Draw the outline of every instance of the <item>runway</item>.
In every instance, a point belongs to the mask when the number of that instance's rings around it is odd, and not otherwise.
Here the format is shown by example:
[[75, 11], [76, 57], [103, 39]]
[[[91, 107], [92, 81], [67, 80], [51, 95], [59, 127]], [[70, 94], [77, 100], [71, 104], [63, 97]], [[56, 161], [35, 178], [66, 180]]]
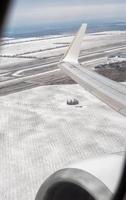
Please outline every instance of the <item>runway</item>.
[[[58, 64], [61, 59], [63, 55], [59, 55], [61, 56], [51, 57], [47, 57], [46, 59], [42, 59], [28, 63], [24, 63], [17, 66], [18, 65], [13, 65], [12, 67], [8, 67], [0, 68], [0, 96], [3, 96], [8, 94], [13, 93], [42, 85], [49, 85], [51, 80], [51, 84], [59, 83], [58, 82], [58, 80], [63, 81], [67, 80], [66, 83], [73, 82], [70, 78], [63, 74], [58, 67]], [[106, 62], [107, 56], [112, 55], [115, 53], [125, 52], [126, 50], [126, 44], [117, 43], [117, 44], [100, 47], [96, 49], [90, 49], [89, 51], [85, 52], [85, 50], [82, 50], [79, 58], [79, 62], [85, 67], [89, 69], [93, 68], [97, 65], [102, 64], [100, 63]]]

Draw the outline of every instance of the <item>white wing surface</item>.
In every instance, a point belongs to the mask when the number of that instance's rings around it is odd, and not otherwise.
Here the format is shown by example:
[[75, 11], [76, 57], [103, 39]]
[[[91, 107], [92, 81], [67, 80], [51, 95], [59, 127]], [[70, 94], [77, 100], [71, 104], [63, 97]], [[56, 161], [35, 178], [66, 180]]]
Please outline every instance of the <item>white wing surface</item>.
[[86, 69], [79, 64], [78, 59], [80, 51], [80, 49], [84, 34], [86, 30], [86, 24], [83, 24], [74, 39], [68, 50], [59, 65], [62, 70], [73, 79], [92, 94], [97, 97], [124, 116], [126, 116], [126, 87], [101, 75], [100, 75], [93, 71], [90, 71]]

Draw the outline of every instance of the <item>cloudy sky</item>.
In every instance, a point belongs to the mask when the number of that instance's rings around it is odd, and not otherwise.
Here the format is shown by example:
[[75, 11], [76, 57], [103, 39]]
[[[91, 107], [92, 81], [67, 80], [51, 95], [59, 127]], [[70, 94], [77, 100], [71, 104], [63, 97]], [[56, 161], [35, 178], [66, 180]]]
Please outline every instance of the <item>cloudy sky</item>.
[[28, 25], [44, 23], [51, 22], [59, 22], [83, 20], [83, 21], [90, 20], [97, 20], [101, 19], [106, 20], [121, 20], [125, 21], [126, 19], [126, 0], [15, 0], [15, 4], [13, 5], [11, 14], [10, 19], [10, 24], [13, 25]]

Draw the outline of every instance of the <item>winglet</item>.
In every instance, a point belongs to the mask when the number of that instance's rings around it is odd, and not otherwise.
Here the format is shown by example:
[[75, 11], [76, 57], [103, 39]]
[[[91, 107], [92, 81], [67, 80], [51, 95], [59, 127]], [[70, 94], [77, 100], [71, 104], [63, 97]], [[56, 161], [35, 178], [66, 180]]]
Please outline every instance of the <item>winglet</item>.
[[82, 24], [77, 34], [73, 40], [70, 46], [64, 56], [62, 60], [64, 62], [78, 63], [78, 59], [80, 51], [80, 49], [83, 38], [84, 35], [86, 30], [87, 24]]

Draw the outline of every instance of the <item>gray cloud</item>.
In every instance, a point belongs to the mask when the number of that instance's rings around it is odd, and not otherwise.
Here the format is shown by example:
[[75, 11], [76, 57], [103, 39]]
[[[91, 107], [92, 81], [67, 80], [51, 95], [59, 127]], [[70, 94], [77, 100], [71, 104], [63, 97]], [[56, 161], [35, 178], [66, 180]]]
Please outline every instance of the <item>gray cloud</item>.
[[15, 2], [26, 5], [26, 4], [29, 5], [29, 6], [34, 4], [35, 5], [39, 4], [44, 5], [81, 5], [79, 4], [84, 5], [88, 5], [93, 4], [91, 5], [102, 4], [112, 4], [125, 3], [125, 0], [52, 0], [54, 1], [50, 0], [36, 0], [38, 1], [32, 0], [15, 0]]
[[[126, 2], [124, 5], [124, 0], [119, 1], [116, 3], [118, 1], [111, 0], [101, 1], [103, 0], [88, 0], [88, 4], [87, 1], [83, 0], [73, 0], [65, 1], [67, 0], [62, 1], [58, 0], [53, 1], [53, 6], [51, 2], [51, 0], [42, 1], [38, 0], [36, 2], [38, 3], [33, 2], [33, 0], [28, 0], [26, 5], [23, 1], [25, 0], [18, 0], [18, 1], [13, 10], [14, 11], [11, 16], [11, 24], [27, 24], [47, 22], [54, 21], [71, 21], [78, 20], [97, 19], [101, 19], [122, 18], [122, 19], [126, 18], [126, 12], [125, 14], [126, 6]], [[77, 1], [79, 3], [76, 5]], [[28, 4], [29, 1], [30, 4]], [[90, 3], [93, 2], [93, 4]], [[72, 2], [71, 4], [69, 3]]]

